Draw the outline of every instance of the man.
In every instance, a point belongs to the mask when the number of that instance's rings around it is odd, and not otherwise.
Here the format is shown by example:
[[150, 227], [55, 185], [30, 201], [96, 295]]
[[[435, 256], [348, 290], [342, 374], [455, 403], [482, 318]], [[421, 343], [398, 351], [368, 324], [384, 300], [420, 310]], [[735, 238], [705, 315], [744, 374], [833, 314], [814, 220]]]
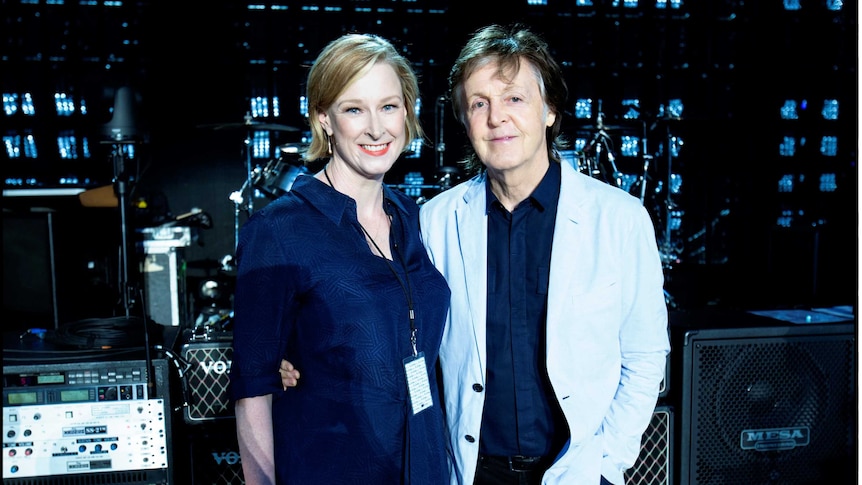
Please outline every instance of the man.
[[567, 94], [566, 84], [544, 41], [526, 29], [490, 26], [476, 32], [462, 50], [449, 76], [452, 105], [474, 149], [465, 165], [479, 174], [431, 199], [421, 207], [421, 233], [431, 259], [451, 287], [452, 300], [440, 353], [445, 410], [453, 456], [452, 484], [623, 484], [623, 472], [637, 461], [641, 437], [653, 414], [669, 348], [662, 270], [652, 222], [638, 199], [621, 190], [580, 173], [559, 157], [561, 119]]

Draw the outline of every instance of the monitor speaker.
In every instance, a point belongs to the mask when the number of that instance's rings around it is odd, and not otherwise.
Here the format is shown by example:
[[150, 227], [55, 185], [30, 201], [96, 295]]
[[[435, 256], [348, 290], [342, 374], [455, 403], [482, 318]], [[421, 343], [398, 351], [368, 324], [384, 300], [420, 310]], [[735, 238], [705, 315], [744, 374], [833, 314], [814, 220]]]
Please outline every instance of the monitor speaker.
[[673, 413], [669, 406], [660, 405], [656, 407], [651, 420], [643, 435], [639, 456], [634, 466], [626, 471], [624, 475], [626, 485], [673, 485], [672, 474]]
[[685, 333], [676, 351], [682, 352], [681, 409], [679, 463], [679, 485], [774, 484], [805, 484], [838, 483], [856, 474], [855, 449], [856, 409], [856, 349], [853, 323], [772, 325], [756, 327], [692, 329]]

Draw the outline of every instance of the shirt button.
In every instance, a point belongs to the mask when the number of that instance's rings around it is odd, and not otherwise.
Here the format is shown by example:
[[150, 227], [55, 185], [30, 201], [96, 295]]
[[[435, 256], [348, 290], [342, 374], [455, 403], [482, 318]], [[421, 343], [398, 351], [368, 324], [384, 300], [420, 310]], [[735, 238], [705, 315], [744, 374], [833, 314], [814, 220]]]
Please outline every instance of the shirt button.
[[474, 443], [475, 442], [475, 438], [473, 436], [469, 435], [465, 435], [465, 440], [470, 443]]
[[483, 391], [483, 387], [481, 384], [475, 383], [477, 384], [473, 384], [472, 389], [476, 392], [481, 392]]

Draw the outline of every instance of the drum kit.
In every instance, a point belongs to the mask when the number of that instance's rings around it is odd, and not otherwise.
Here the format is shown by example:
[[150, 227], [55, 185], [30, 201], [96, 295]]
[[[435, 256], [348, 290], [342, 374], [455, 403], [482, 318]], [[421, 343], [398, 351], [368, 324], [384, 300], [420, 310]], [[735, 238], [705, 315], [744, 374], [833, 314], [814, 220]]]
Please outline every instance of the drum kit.
[[[657, 243], [663, 267], [667, 271], [680, 263], [684, 249], [682, 239], [679, 234], [683, 210], [677, 205], [683, 178], [675, 171], [674, 158], [683, 142], [671, 133], [670, 122], [680, 118], [659, 117], [651, 124], [645, 121], [640, 122], [641, 127], [629, 127], [604, 125], [602, 113], [598, 113], [596, 126], [588, 127], [595, 132], [587, 137], [582, 150], [574, 152], [574, 165], [580, 172], [619, 188], [639, 198], [640, 202], [652, 215], [656, 228]], [[622, 171], [617, 161], [613, 137], [608, 132], [620, 132], [627, 129], [640, 131], [637, 137], [641, 145], [637, 151], [638, 164], [628, 166], [634, 173]], [[659, 126], [665, 126], [665, 132], [660, 134], [660, 148], [655, 157], [648, 150], [648, 134]], [[673, 298], [666, 292], [666, 301], [671, 306], [676, 306]]]
[[246, 177], [241, 187], [230, 194], [229, 198], [234, 204], [234, 250], [239, 241], [240, 213], [245, 210], [250, 215], [254, 210], [255, 191], [259, 190], [271, 198], [276, 198], [289, 190], [297, 176], [307, 172], [301, 161], [302, 144], [290, 143], [278, 147], [279, 157], [268, 162], [264, 168], [253, 164], [252, 159], [253, 149], [252, 145], [254, 133], [266, 131], [279, 132], [301, 132], [299, 128], [282, 124], [265, 122], [254, 119], [250, 113], [246, 113], [242, 122], [234, 122], [198, 125], [198, 128], [208, 129], [216, 131], [229, 130], [246, 130], [246, 137], [244, 141], [245, 153]]

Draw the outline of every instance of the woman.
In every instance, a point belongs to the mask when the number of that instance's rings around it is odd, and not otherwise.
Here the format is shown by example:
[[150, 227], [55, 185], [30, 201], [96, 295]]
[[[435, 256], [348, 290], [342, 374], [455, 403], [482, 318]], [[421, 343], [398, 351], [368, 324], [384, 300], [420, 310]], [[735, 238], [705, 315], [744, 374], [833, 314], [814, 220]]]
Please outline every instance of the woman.
[[[388, 41], [373, 35], [347, 34], [324, 47], [308, 74], [307, 93], [312, 140], [304, 160], [329, 159], [323, 169], [312, 176], [298, 176], [290, 191], [253, 215], [243, 228], [239, 241], [231, 386], [236, 405], [236, 424], [246, 483], [311, 484], [431, 484], [448, 482], [442, 415], [434, 369], [449, 299], [447, 283], [429, 261], [419, 236], [418, 207], [412, 199], [383, 185], [384, 176], [414, 139], [424, 136], [414, 109], [419, 82], [409, 64]], [[283, 357], [302, 370], [302, 382], [295, 387], [283, 388], [278, 364]]]

